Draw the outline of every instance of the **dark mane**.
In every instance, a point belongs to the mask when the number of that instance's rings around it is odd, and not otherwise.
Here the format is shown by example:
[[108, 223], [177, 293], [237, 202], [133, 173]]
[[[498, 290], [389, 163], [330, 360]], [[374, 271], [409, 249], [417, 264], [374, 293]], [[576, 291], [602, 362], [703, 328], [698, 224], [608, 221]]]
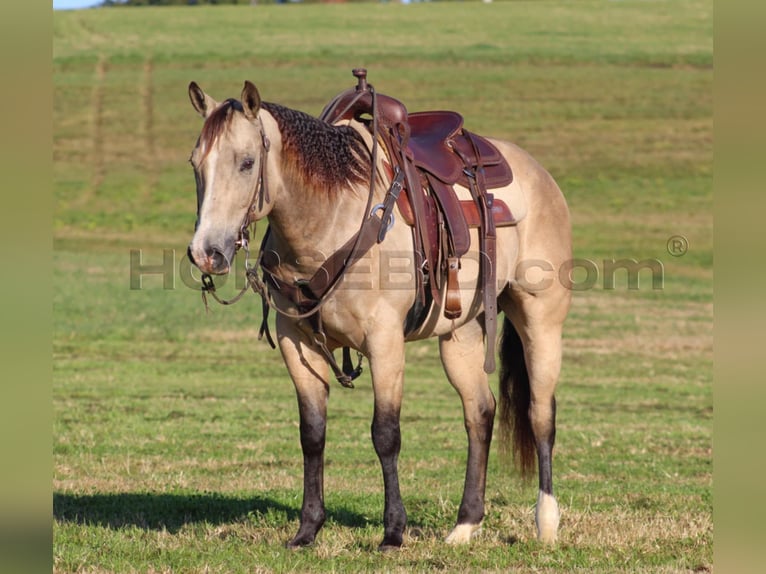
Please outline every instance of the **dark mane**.
[[261, 106], [274, 117], [282, 135], [284, 168], [302, 179], [304, 185], [313, 191], [331, 194], [339, 189], [369, 181], [370, 171], [370, 154], [361, 136], [353, 129], [347, 126], [333, 126], [303, 112], [291, 109], [274, 103], [264, 102]]
[[[303, 186], [313, 191], [329, 194], [352, 185], [368, 182], [370, 174], [370, 154], [361, 136], [353, 129], [347, 126], [333, 126], [305, 113], [264, 101], [261, 106], [276, 120], [282, 136], [282, 153], [283, 169], [301, 180]], [[220, 104], [205, 121], [199, 139], [199, 145], [204, 159], [216, 140], [227, 128], [235, 112], [243, 112], [242, 103], [234, 99], [227, 99]]]

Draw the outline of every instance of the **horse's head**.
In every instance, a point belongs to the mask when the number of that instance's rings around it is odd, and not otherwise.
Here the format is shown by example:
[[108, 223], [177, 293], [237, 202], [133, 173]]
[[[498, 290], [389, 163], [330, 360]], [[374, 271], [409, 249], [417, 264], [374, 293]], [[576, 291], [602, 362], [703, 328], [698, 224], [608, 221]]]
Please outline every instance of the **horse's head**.
[[189, 85], [189, 94], [193, 107], [206, 119], [190, 160], [195, 172], [197, 195], [197, 218], [194, 235], [188, 249], [189, 258], [203, 273], [224, 274], [229, 271], [236, 251], [246, 239], [246, 229], [250, 223], [265, 216], [268, 211], [268, 191], [265, 185], [266, 156], [268, 144], [259, 115], [261, 100], [256, 86], [246, 81], [240, 100], [229, 99], [219, 103], [205, 93], [195, 82]]

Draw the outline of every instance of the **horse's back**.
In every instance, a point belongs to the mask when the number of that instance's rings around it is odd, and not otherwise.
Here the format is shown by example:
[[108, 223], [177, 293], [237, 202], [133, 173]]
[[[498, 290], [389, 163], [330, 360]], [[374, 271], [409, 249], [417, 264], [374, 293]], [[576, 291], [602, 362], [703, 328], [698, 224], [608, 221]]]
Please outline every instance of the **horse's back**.
[[516, 226], [519, 244], [519, 257], [540, 256], [547, 257], [546, 261], [555, 264], [571, 258], [571, 228], [569, 211], [564, 195], [551, 174], [528, 152], [516, 144], [505, 140], [491, 139], [490, 141], [499, 149], [512, 168], [514, 177], [510, 185], [500, 189], [492, 190], [496, 197], [505, 199], [512, 206], [522, 202], [523, 215]]

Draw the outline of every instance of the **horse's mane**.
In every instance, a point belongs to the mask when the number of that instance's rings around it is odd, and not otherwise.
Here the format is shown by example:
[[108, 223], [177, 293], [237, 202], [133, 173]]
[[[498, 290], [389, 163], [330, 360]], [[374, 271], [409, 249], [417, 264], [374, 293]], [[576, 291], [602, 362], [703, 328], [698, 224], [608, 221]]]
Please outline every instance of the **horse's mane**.
[[303, 112], [291, 109], [274, 103], [264, 102], [261, 106], [274, 117], [282, 134], [283, 148], [283, 163], [286, 170], [298, 176], [306, 187], [314, 191], [332, 194], [342, 188], [369, 181], [370, 167], [370, 154], [360, 134], [348, 126], [333, 126]]
[[[341, 189], [369, 181], [371, 165], [369, 152], [361, 136], [350, 126], [333, 126], [303, 112], [264, 101], [261, 106], [276, 119], [282, 138], [282, 154], [283, 170], [300, 180], [304, 187], [313, 192], [331, 195]], [[217, 138], [226, 130], [235, 111], [243, 112], [242, 103], [234, 99], [227, 99], [219, 105], [206, 120], [201, 131], [199, 143], [204, 158]]]

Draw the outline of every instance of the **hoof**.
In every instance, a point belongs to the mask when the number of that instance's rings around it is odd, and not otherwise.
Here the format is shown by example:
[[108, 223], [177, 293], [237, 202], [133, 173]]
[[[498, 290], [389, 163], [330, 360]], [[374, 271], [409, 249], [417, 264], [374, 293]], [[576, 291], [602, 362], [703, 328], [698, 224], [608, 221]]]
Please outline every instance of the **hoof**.
[[403, 540], [401, 535], [397, 536], [388, 536], [384, 538], [384, 539], [378, 547], [378, 550], [382, 552], [387, 552], [396, 550], [400, 549], [403, 543]]
[[481, 532], [481, 524], [458, 524], [446, 538], [445, 543], [456, 545], [463, 544], [468, 544], [472, 538]]
[[540, 491], [538, 497], [536, 508], [535, 516], [538, 540], [547, 544], [554, 544], [557, 540], [557, 535], [560, 517], [558, 505], [556, 500], [552, 495], [544, 493]]
[[293, 550], [299, 550], [306, 547], [311, 546], [314, 542], [314, 538], [304, 537], [300, 537], [296, 536], [285, 544], [285, 548]]

